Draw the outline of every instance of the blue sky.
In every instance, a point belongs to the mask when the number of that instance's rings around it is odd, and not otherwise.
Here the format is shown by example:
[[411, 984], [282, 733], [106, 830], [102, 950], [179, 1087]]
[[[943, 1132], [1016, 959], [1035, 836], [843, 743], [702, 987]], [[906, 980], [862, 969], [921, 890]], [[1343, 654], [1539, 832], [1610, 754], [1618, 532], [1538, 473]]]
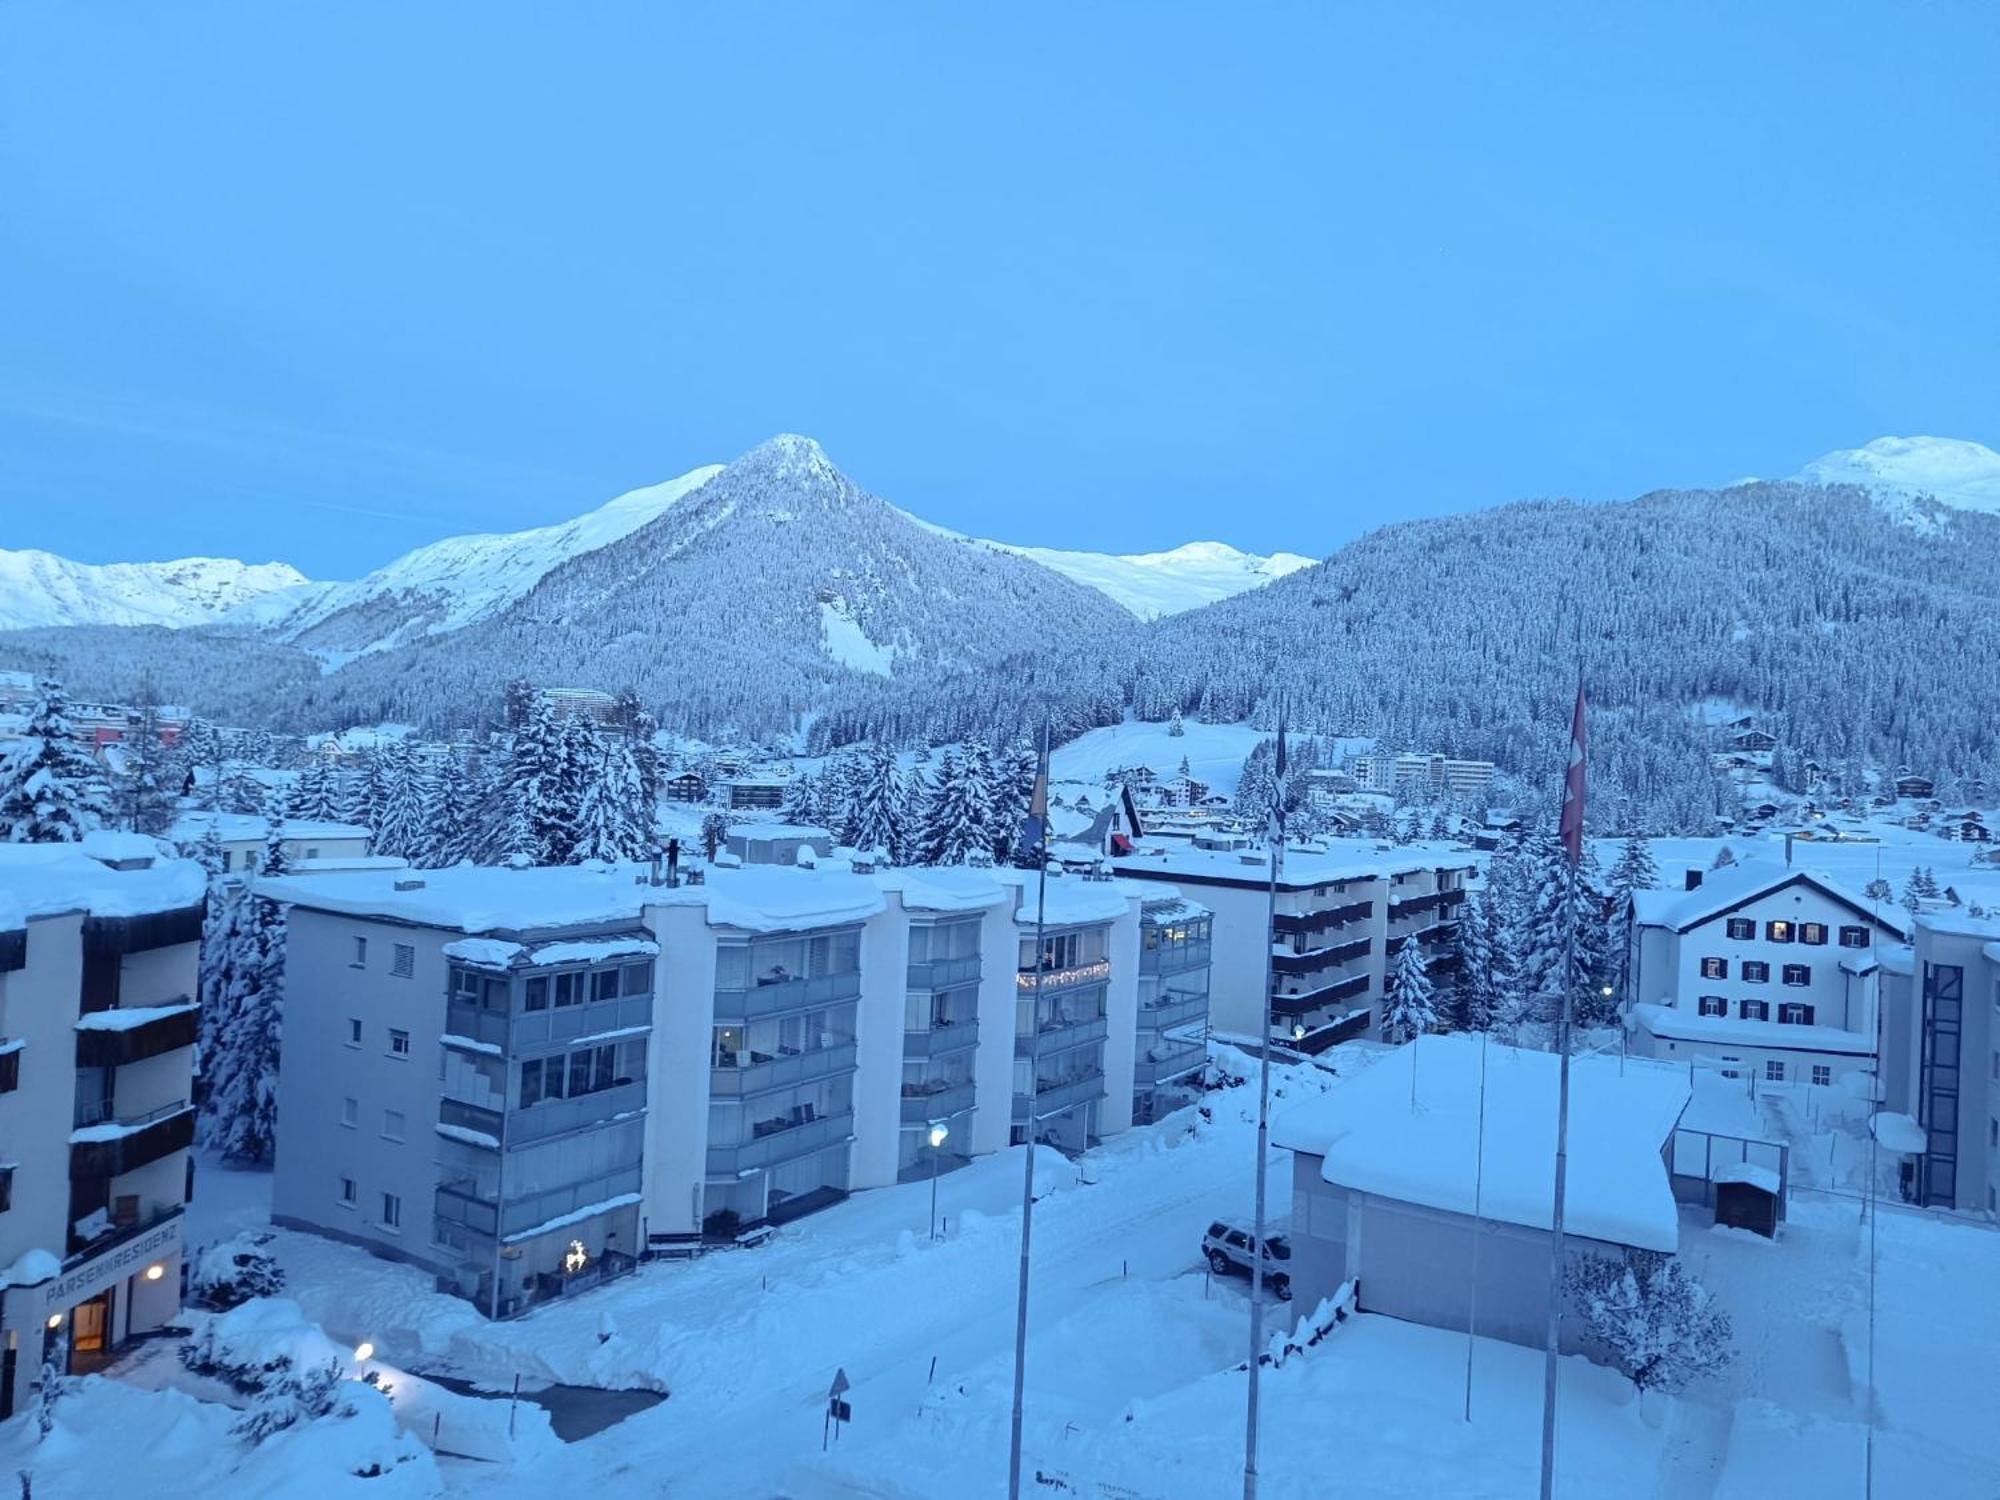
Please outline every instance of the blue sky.
[[0, 15], [0, 542], [98, 561], [205, 553], [291, 560], [316, 576], [351, 576], [438, 535], [547, 523], [787, 430], [811, 433], [867, 488], [938, 523], [1010, 541], [1138, 551], [1198, 537], [1319, 554], [1384, 521], [1552, 493], [1604, 498], [1791, 470], [1825, 450], [1916, 431], [1999, 443], [2000, 8], [1984, 5], [674, 5], [8, 3]]

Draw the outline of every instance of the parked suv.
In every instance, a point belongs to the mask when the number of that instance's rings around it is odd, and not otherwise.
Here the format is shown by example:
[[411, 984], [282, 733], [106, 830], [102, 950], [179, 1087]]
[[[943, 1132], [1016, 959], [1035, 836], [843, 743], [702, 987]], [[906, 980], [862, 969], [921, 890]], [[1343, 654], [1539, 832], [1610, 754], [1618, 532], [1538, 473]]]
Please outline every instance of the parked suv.
[[[1246, 1277], [1253, 1276], [1252, 1244], [1254, 1237], [1252, 1225], [1246, 1221], [1232, 1218], [1213, 1221], [1203, 1237], [1203, 1252], [1212, 1271], [1218, 1275], [1240, 1274]], [[1281, 1300], [1290, 1300], [1292, 1292], [1289, 1270], [1291, 1251], [1288, 1239], [1283, 1233], [1267, 1233], [1265, 1240], [1264, 1280]]]

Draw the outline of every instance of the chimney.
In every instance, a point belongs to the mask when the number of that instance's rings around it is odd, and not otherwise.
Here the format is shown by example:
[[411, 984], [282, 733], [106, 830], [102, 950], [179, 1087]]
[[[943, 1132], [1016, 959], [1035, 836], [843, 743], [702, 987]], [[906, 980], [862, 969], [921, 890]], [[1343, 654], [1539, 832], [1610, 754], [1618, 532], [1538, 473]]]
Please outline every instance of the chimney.
[[1686, 872], [1684, 890], [1689, 891], [1697, 890], [1702, 884], [1704, 872], [1699, 869], [1690, 869]]
[[676, 836], [668, 840], [666, 847], [666, 883], [670, 886], [678, 886], [680, 882], [679, 876], [680, 842]]

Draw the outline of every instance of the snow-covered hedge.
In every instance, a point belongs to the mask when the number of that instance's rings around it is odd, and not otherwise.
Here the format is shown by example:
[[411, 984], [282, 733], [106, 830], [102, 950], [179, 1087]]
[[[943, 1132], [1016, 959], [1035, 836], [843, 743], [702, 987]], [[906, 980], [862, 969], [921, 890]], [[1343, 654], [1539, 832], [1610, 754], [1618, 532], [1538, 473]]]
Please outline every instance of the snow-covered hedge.
[[269, 1248], [273, 1235], [250, 1232], [202, 1248], [194, 1258], [189, 1277], [189, 1302], [219, 1311], [228, 1310], [254, 1298], [275, 1296], [284, 1286], [284, 1273]]

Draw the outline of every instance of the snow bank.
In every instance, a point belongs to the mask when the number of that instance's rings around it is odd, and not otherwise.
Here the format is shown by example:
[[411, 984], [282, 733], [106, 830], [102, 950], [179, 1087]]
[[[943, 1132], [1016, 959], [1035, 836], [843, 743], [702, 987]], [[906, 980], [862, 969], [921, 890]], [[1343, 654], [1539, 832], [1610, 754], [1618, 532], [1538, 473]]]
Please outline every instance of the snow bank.
[[640, 937], [624, 937], [612, 939], [547, 943], [530, 949], [529, 962], [538, 966], [574, 963], [596, 963], [624, 957], [656, 957], [660, 950], [657, 941]]
[[503, 940], [484, 938], [468, 938], [451, 941], [443, 946], [442, 953], [446, 958], [473, 964], [505, 968], [526, 951], [522, 944]]
[[72, 844], [0, 844], [0, 930], [21, 927], [27, 920], [69, 912], [108, 917], [136, 916], [197, 906], [205, 899], [207, 878], [199, 865], [187, 859], [158, 859], [144, 869], [115, 870]]

